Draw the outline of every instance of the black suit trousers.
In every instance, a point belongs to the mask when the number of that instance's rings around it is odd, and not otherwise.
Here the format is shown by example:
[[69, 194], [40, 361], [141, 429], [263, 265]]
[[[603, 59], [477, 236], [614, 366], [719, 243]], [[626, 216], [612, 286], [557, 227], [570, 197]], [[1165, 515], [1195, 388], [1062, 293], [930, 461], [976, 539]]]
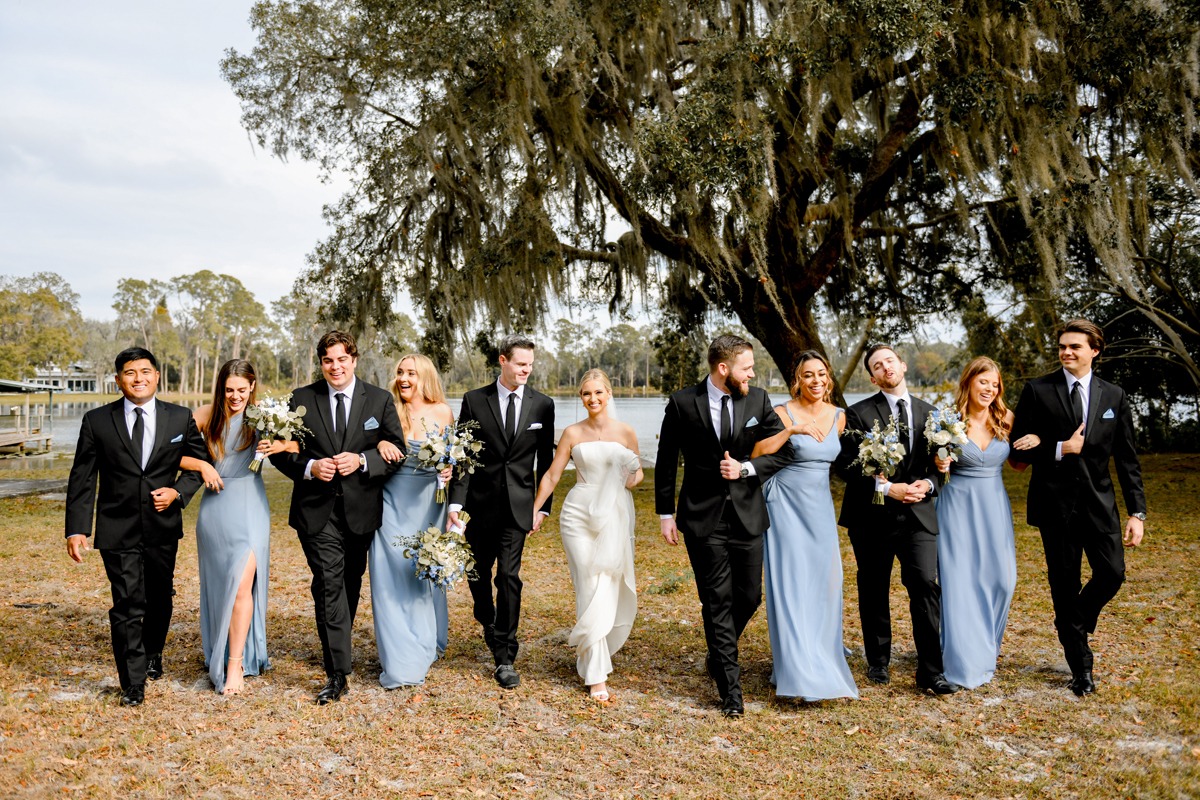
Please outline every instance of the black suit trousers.
[[317, 532], [299, 531], [298, 536], [313, 576], [311, 586], [316, 622], [322, 647], [323, 665], [327, 675], [348, 674], [352, 671], [352, 628], [358, 605], [363, 577], [374, 532], [365, 535], [352, 533], [347, 529], [342, 498], [338, 497], [329, 521]]
[[147, 656], [162, 654], [173, 610], [173, 578], [179, 541], [170, 539], [163, 542], [125, 550], [99, 550], [110, 582], [113, 601], [109, 614], [113, 650], [121, 687], [124, 691], [131, 686], [144, 684], [146, 680]]
[[[466, 529], [466, 536], [475, 556], [477, 578], [469, 581], [473, 602], [475, 619], [487, 630], [492, 629], [495, 633], [490, 643], [496, 665], [514, 663], [519, 648], [517, 639], [523, 582], [519, 576], [528, 525], [517, 524], [508, 505], [504, 505], [491, 514], [473, 519]], [[494, 568], [495, 599], [492, 592]]]
[[721, 518], [714, 529], [704, 538], [683, 531], [685, 544], [697, 583], [710, 667], [722, 698], [732, 695], [741, 700], [740, 668], [738, 662], [738, 640], [761, 603], [762, 595], [763, 533], [749, 533], [741, 523], [731, 501], [726, 500]]
[[[1096, 531], [1088, 520], [1073, 516], [1061, 527], [1040, 529], [1048, 570], [1048, 578], [1055, 615], [1054, 623], [1069, 666], [1073, 673], [1093, 669], [1093, 655], [1088, 644], [1088, 635], [1094, 632], [1100, 611], [1117, 593], [1124, 581], [1125, 573], [1124, 552], [1120, 534]], [[1091, 576], [1086, 585], [1081, 585], [1082, 557], [1085, 553], [1091, 570]]]
[[905, 514], [897, 517], [894, 525], [884, 528], [855, 528], [848, 531], [856, 559], [860, 617], [867, 663], [871, 666], [886, 666], [890, 663], [891, 646], [890, 586], [893, 563], [898, 559], [901, 569], [901, 581], [908, 592], [914, 642], [917, 653], [917, 675], [923, 678], [931, 678], [944, 672], [940, 639], [941, 593], [937, 578], [937, 537], [911, 516]]

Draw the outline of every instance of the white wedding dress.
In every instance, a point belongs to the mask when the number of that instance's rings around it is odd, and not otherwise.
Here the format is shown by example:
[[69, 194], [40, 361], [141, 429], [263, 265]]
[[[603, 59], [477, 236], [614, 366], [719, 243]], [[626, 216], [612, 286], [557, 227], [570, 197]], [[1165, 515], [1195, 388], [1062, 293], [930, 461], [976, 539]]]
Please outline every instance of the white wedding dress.
[[617, 442], [596, 441], [579, 443], [571, 450], [578, 481], [564, 500], [560, 515], [560, 531], [576, 596], [576, 623], [567, 642], [577, 648], [577, 671], [587, 686], [605, 682], [612, 669], [611, 657], [626, 641], [636, 614], [637, 602], [633, 555], [634, 507], [631, 493], [625, 487], [626, 479], [641, 466], [639, 456]]

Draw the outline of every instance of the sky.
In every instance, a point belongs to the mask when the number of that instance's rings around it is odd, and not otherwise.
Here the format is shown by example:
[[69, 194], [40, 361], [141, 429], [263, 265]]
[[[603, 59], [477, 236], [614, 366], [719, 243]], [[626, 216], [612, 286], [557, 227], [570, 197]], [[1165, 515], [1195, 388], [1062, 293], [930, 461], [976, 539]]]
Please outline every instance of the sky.
[[111, 304], [118, 280], [127, 277], [167, 279], [205, 269], [238, 277], [264, 305], [287, 293], [313, 247], [327, 234], [320, 210], [339, 196], [339, 188], [321, 183], [315, 167], [295, 159], [285, 164], [255, 145], [241, 125], [239, 104], [220, 74], [219, 63], [227, 47], [248, 50], [255, 39], [247, 21], [252, 0], [208, 0], [200, 2], [61, 0], [3, 0], [0, 4], [0, 275], [25, 276], [44, 270], [60, 274], [80, 296], [80, 309], [86, 318], [114, 319]]

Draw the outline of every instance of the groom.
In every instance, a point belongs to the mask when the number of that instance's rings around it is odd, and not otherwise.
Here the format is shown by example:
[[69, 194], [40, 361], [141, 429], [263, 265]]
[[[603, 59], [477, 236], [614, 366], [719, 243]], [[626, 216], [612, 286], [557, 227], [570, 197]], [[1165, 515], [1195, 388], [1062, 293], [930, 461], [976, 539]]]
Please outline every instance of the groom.
[[142, 348], [128, 348], [115, 357], [116, 381], [124, 398], [88, 412], [83, 419], [68, 484], [65, 522], [68, 556], [82, 563], [95, 512], [95, 540], [111, 585], [113, 604], [109, 613], [112, 641], [124, 706], [139, 706], [144, 700], [145, 679], [155, 680], [163, 676], [162, 654], [173, 610], [173, 579], [178, 543], [182, 535], [182, 511], [202, 482], [200, 471], [179, 471], [182, 456], [208, 461], [207, 450], [189, 409], [155, 398], [160, 375], [155, 355]]
[[354, 337], [336, 329], [322, 336], [316, 348], [324, 378], [294, 391], [290, 403], [292, 409], [304, 408], [303, 423], [308, 430], [298, 454], [282, 452], [270, 457], [273, 465], [294, 482], [288, 524], [295, 529], [313, 576], [311, 587], [327, 682], [315, 699], [321, 706], [339, 700], [348, 690], [347, 677], [351, 670], [351, 633], [371, 541], [382, 522], [382, 483], [403, 461], [387, 464], [376, 449], [382, 439], [405, 451], [406, 441], [391, 393], [355, 378], [358, 353]]
[[[476, 421], [479, 425], [476, 439], [485, 443], [474, 473], [452, 483], [449, 511], [449, 525], [458, 525], [458, 512], [464, 509], [472, 515], [465, 534], [475, 556], [477, 577], [469, 581], [476, 620], [482, 625], [484, 638], [495, 660], [494, 678], [503, 689], [515, 689], [521, 680], [513, 665], [518, 651], [517, 640], [522, 584], [519, 574], [526, 534], [534, 528], [533, 502], [540, 477], [550, 465], [554, 454], [555, 411], [552, 399], [526, 385], [534, 363], [535, 342], [525, 336], [509, 335], [500, 342], [498, 361], [501, 373], [497, 381], [464, 394], [458, 421]], [[551, 511], [552, 495], [536, 513], [545, 516]], [[496, 593], [494, 602], [491, 586], [494, 565]]]
[[[655, 475], [656, 508], [663, 537], [670, 545], [677, 545], [681, 531], [698, 589], [707, 647], [706, 665], [720, 692], [722, 715], [731, 718], [743, 717], [744, 707], [738, 660], [738, 640], [762, 600], [763, 534], [769, 525], [761, 484], [793, 457], [790, 443], [774, 454], [750, 458], [755, 443], [784, 430], [765, 390], [748, 385], [754, 376], [754, 353], [750, 343], [736, 336], [722, 335], [711, 342], [708, 352], [709, 376], [697, 386], [681, 390], [670, 397], [661, 428]], [[683, 483], [676, 509], [676, 478], [680, 454], [685, 462]]]
[[881, 483], [886, 497], [883, 505], [875, 505], [876, 478], [863, 475], [860, 465], [853, 465], [861, 436], [846, 436], [835, 469], [847, 483], [838, 524], [847, 528], [857, 564], [857, 583], [868, 680], [878, 684], [888, 684], [891, 649], [890, 585], [893, 563], [899, 559], [902, 582], [908, 592], [914, 642], [917, 653], [916, 685], [939, 695], [952, 694], [959, 689], [944, 678], [940, 636], [941, 592], [937, 580], [937, 517], [933, 497], [936, 487], [936, 472], [923, 430], [933, 406], [907, 392], [905, 363], [891, 346], [878, 344], [869, 348], [862, 363], [880, 392], [848, 407], [846, 431], [868, 432], [876, 422], [882, 428], [895, 419], [907, 453], [895, 474]]
[[[1094, 693], [1093, 654], [1087, 641], [1105, 604], [1115, 596], [1125, 577], [1123, 546], [1136, 547], [1143, 539], [1146, 504], [1135, 445], [1132, 412], [1124, 390], [1095, 376], [1091, 368], [1106, 345], [1102, 328], [1086, 319], [1074, 319], [1060, 329], [1058, 354], [1062, 369], [1026, 383], [1015, 411], [1013, 441], [1033, 433], [1041, 443], [1032, 450], [1013, 450], [1013, 459], [1033, 464], [1027, 502], [1028, 523], [1039, 528], [1046, 558], [1057, 632], [1073, 677], [1068, 687], [1078, 696]], [[1128, 517], [1122, 530], [1109, 468], [1114, 461]], [[1092, 571], [1088, 583], [1081, 588], [1081, 559], [1085, 553]]]

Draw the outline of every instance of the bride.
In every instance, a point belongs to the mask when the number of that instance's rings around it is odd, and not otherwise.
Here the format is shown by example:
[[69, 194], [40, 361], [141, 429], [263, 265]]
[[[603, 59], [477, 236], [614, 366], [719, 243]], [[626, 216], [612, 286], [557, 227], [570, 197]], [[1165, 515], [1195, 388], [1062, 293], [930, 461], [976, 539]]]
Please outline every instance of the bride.
[[[577, 670], [594, 699], [602, 703], [610, 699], [606, 681], [612, 669], [611, 656], [623, 645], [631, 629], [637, 605], [633, 555], [634, 509], [630, 489], [643, 480], [636, 436], [631, 426], [609, 418], [608, 410], [612, 389], [607, 375], [597, 368], [585, 372], [578, 392], [589, 417], [565, 428], [559, 441], [554, 460], [542, 478], [533, 507], [538, 509], [553, 492], [569, 460], [574, 460], [578, 480], [563, 503], [560, 514], [560, 530], [576, 597], [576, 623], [567, 642], [577, 648]], [[544, 515], [535, 515], [534, 532], [539, 528]]]

